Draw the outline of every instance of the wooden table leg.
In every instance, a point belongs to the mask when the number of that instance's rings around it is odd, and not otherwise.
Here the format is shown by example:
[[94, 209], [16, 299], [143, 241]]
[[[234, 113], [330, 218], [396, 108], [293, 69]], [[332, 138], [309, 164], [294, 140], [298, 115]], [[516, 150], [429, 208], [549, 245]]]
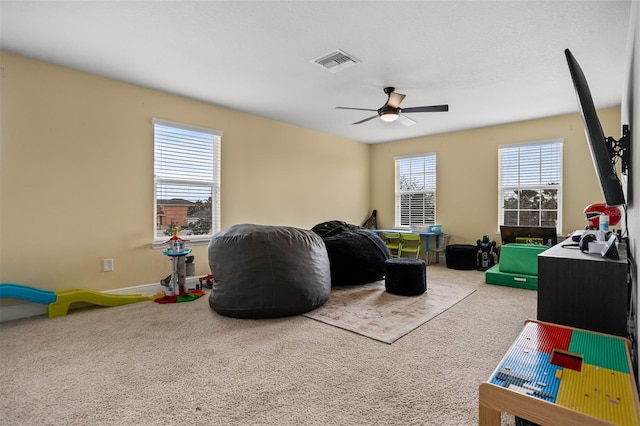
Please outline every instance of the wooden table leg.
[[479, 404], [479, 426], [499, 426], [501, 422], [501, 414], [500, 412], [483, 405], [484, 404]]
[[501, 411], [494, 405], [497, 397], [495, 393], [495, 387], [488, 383], [482, 383], [479, 387], [479, 419], [478, 424], [481, 426], [500, 426], [501, 422]]

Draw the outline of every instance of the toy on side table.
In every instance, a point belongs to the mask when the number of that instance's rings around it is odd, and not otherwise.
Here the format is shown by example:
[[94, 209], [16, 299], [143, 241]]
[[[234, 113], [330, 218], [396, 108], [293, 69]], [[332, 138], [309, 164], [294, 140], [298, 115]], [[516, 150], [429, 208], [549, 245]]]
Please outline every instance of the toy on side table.
[[586, 230], [601, 230], [608, 231], [610, 226], [615, 226], [621, 221], [621, 212], [620, 208], [616, 206], [612, 207], [608, 206], [604, 203], [595, 203], [587, 206], [584, 210], [587, 222]]
[[489, 269], [496, 264], [497, 256], [496, 241], [490, 241], [489, 236], [485, 235], [482, 240], [477, 240], [477, 271], [485, 271]]

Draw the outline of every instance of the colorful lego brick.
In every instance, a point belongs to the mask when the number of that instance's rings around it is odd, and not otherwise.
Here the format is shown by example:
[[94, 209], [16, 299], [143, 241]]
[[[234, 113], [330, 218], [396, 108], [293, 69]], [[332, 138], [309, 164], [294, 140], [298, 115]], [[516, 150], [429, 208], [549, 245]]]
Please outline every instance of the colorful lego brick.
[[567, 369], [567, 368], [575, 371], [582, 372], [583, 356], [580, 354], [572, 353], [568, 351], [561, 350], [556, 348], [552, 352], [550, 362], [551, 364]]

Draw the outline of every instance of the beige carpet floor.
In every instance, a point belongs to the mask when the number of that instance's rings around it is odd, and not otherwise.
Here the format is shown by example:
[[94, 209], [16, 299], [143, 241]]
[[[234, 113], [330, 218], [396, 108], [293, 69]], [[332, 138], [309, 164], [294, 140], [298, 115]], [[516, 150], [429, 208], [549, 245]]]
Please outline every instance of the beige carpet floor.
[[304, 316], [390, 344], [453, 306], [474, 292], [476, 288], [460, 283], [452, 284], [437, 282], [432, 279], [428, 282], [428, 290], [423, 295], [408, 297], [386, 293], [384, 281], [355, 286], [334, 287], [331, 292], [331, 296], [325, 305], [310, 312], [304, 314]]
[[[476, 271], [454, 271], [440, 265], [428, 266], [428, 280], [475, 288], [474, 293], [390, 345], [302, 316], [265, 320], [245, 320], [222, 317], [209, 308], [206, 297], [187, 303], [161, 305], [150, 301], [115, 307], [92, 307], [74, 310], [60, 318], [35, 317], [0, 324], [0, 425], [454, 425], [475, 425], [478, 417], [477, 395], [479, 382], [486, 381], [520, 331], [525, 319], [536, 317], [536, 292], [484, 284], [484, 274]], [[503, 424], [513, 424], [513, 416], [503, 415]]]

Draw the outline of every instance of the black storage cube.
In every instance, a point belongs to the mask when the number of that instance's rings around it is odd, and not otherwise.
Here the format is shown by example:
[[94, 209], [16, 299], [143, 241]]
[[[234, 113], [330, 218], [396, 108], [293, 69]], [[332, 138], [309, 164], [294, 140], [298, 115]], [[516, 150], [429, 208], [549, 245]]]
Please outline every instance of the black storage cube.
[[537, 424], [516, 416], [515, 419], [515, 425], [518, 426], [541, 426]]
[[405, 296], [416, 296], [422, 294], [427, 290], [426, 277], [426, 264], [422, 259], [404, 258], [391, 258], [385, 261], [385, 289], [388, 293]]
[[453, 244], [447, 246], [445, 250], [446, 256], [446, 264], [448, 268], [460, 270], [477, 270], [477, 247], [473, 245], [459, 244]]

